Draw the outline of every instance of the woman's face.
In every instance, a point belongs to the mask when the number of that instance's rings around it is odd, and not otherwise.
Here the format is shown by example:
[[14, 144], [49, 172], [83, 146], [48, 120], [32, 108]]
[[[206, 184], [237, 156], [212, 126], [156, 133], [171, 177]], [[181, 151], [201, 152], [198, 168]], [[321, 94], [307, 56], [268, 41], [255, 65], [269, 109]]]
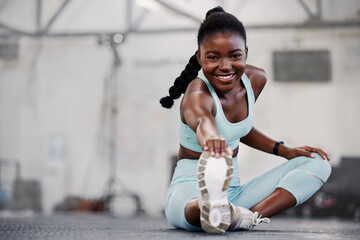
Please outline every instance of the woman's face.
[[197, 54], [199, 63], [202, 67], [205, 76], [216, 90], [220, 92], [227, 92], [233, 89], [236, 85], [245, 71], [247, 51], [244, 41], [239, 35], [229, 32], [218, 33], [204, 39]]

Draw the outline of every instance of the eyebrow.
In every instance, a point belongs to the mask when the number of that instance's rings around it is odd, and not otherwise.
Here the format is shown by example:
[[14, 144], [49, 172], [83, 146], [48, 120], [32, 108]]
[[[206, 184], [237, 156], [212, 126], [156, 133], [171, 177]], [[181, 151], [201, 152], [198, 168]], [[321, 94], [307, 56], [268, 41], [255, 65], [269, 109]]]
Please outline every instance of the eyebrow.
[[[211, 54], [211, 53], [215, 54], [219, 54], [219, 52], [210, 50], [211, 51], [207, 51], [206, 54]], [[236, 49], [229, 51], [230, 54], [238, 51], [242, 52], [242, 50], [238, 48], [239, 49]]]

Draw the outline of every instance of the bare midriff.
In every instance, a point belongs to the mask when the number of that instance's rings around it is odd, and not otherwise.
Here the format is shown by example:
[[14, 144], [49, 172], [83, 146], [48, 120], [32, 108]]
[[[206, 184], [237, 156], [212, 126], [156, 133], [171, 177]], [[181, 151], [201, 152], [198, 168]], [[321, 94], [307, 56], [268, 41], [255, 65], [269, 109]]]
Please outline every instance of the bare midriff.
[[[198, 160], [200, 157], [201, 153], [193, 151], [180, 145], [179, 151], [178, 154], [178, 161], [182, 159], [191, 159]], [[239, 148], [240, 147], [236, 147], [233, 151], [233, 158], [237, 156]]]

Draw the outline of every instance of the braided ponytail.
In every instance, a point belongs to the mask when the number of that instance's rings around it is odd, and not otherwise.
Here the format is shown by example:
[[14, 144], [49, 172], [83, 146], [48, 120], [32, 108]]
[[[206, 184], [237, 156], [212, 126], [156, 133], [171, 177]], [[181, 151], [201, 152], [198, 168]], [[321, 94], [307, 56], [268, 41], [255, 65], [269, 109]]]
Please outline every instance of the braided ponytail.
[[[222, 7], [219, 6], [209, 10], [206, 14], [206, 18], [201, 25], [198, 32], [197, 41], [200, 50], [200, 45], [203, 41], [205, 37], [208, 37], [220, 32], [229, 31], [238, 34], [242, 37], [246, 46], [246, 34], [245, 29], [242, 23], [234, 16], [224, 11]], [[169, 90], [169, 96], [163, 97], [160, 101], [161, 105], [165, 108], [171, 108], [174, 103], [174, 99], [180, 98], [181, 94], [185, 93], [186, 89], [190, 82], [196, 78], [201, 67], [195, 54], [190, 59], [184, 70], [181, 72], [180, 76], [176, 78], [173, 86]]]
[[172, 107], [174, 103], [174, 99], [178, 99], [181, 95], [182, 94], [184, 94], [190, 82], [197, 77], [198, 73], [198, 72], [201, 68], [200, 64], [198, 63], [196, 55], [194, 54], [189, 60], [189, 62], [181, 73], [180, 76], [175, 79], [174, 84], [174, 85], [170, 87], [169, 92], [169, 96], [163, 97], [160, 101], [161, 105], [165, 108], [170, 108]]

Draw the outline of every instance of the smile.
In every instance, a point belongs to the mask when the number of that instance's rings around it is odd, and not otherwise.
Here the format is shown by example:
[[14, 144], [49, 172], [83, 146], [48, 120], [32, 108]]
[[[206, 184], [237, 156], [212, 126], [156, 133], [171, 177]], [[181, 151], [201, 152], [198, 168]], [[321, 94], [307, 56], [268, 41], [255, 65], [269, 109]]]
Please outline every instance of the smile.
[[230, 81], [234, 79], [232, 78], [234, 78], [236, 74], [232, 74], [228, 75], [216, 75], [214, 76], [220, 80], [225, 81]]

